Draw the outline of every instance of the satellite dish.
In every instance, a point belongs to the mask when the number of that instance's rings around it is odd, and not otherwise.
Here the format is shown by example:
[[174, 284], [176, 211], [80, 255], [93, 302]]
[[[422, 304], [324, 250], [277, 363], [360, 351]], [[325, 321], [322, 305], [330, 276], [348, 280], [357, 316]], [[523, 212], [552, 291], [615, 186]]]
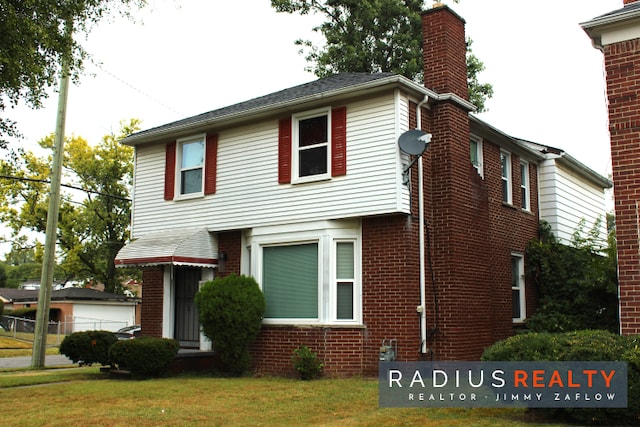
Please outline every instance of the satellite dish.
[[401, 151], [407, 154], [419, 156], [425, 151], [431, 139], [431, 135], [419, 130], [410, 130], [403, 133], [398, 140], [398, 144]]

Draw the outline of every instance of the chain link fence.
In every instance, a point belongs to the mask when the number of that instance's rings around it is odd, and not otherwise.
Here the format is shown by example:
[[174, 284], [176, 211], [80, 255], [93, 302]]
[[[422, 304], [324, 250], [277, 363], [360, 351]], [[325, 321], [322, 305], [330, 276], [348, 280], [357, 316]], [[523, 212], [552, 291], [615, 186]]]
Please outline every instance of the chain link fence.
[[[47, 329], [47, 346], [59, 346], [66, 335], [76, 332], [91, 330], [104, 330], [115, 331], [123, 327], [128, 326], [127, 322], [85, 318], [69, 318], [62, 322], [49, 322]], [[0, 317], [0, 336], [5, 336], [28, 342], [34, 342], [35, 320], [4, 315]]]

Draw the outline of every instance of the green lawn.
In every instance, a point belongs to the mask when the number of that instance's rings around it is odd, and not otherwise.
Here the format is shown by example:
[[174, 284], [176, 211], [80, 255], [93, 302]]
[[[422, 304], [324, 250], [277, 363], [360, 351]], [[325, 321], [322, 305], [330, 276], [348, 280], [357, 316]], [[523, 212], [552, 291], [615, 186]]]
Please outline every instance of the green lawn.
[[182, 426], [186, 425], [219, 426], [484, 426], [559, 426], [563, 424], [537, 424], [528, 419], [524, 410], [502, 409], [426, 409], [378, 408], [377, 379], [326, 379], [314, 381], [304, 381], [280, 378], [224, 378], [192, 375], [148, 380], [134, 380], [127, 378], [114, 378], [95, 367], [69, 369], [52, 369], [33, 371], [0, 372], [0, 391], [2, 406], [0, 420], [11, 426]]

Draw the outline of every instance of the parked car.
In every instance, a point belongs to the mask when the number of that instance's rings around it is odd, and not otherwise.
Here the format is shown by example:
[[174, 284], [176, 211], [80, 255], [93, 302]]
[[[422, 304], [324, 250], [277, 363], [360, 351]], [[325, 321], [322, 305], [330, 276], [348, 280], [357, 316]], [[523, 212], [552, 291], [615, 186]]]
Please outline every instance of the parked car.
[[140, 336], [141, 332], [141, 325], [132, 325], [122, 328], [115, 332], [115, 334], [119, 340], [123, 340], [136, 338]]

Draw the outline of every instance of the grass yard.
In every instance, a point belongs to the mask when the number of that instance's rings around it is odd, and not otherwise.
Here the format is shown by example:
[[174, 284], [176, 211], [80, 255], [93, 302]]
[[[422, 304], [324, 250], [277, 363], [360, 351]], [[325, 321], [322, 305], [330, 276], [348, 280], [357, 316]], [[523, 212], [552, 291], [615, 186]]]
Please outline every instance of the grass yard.
[[[4, 357], [8, 357], [31, 356], [33, 346], [32, 342], [21, 340], [17, 340], [10, 337], [2, 336], [0, 334], [0, 358]], [[46, 350], [46, 354], [59, 354], [58, 347], [48, 347]]]
[[0, 392], [2, 407], [0, 414], [0, 425], [23, 426], [183, 426], [187, 425], [218, 426], [478, 426], [559, 426], [563, 424], [541, 424], [530, 421], [523, 410], [503, 409], [426, 409], [378, 408], [377, 379], [330, 379], [307, 381], [279, 378], [223, 378], [208, 376], [184, 376], [147, 380], [134, 380], [126, 378], [113, 378], [93, 367], [55, 370], [0, 372]]

